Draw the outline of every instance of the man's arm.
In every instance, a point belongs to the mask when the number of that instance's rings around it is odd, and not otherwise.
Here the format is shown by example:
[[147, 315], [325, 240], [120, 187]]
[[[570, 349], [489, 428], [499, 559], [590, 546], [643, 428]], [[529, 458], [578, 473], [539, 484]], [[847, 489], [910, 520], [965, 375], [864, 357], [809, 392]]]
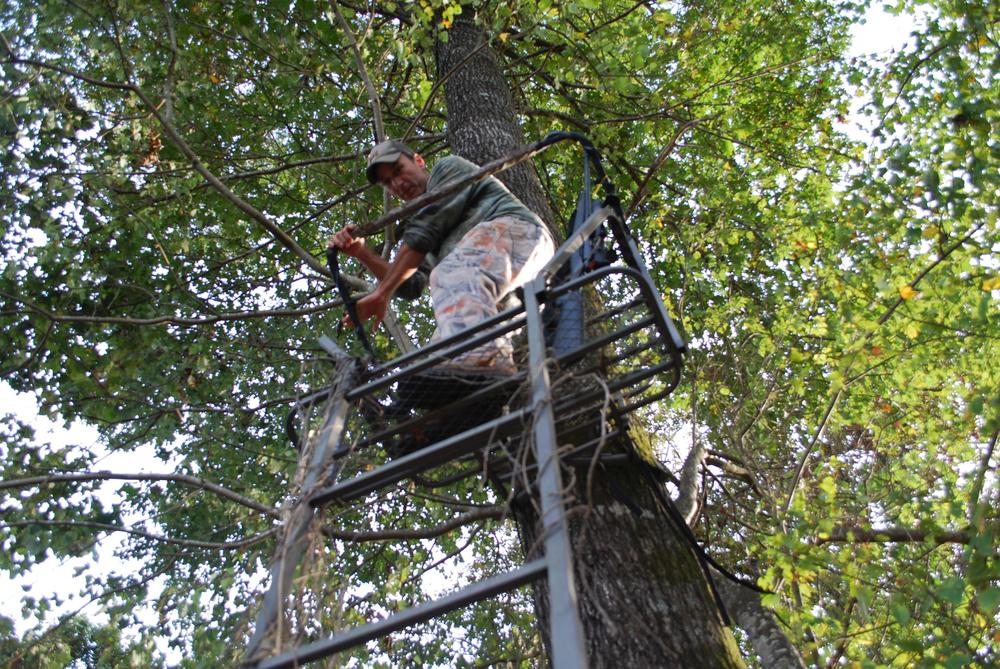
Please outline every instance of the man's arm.
[[[356, 306], [358, 317], [361, 322], [357, 326], [366, 322], [371, 318], [375, 318], [374, 328], [378, 326], [384, 318], [388, 308], [389, 301], [398, 287], [412, 275], [419, 267], [423, 261], [426, 254], [412, 249], [403, 242], [392, 263], [388, 263], [379, 257], [380, 261], [384, 266], [384, 271], [380, 277], [377, 273], [379, 281], [375, 290], [357, 301]], [[349, 316], [345, 315], [345, 324], [352, 325], [349, 321]], [[374, 274], [376, 269], [370, 267]], [[364, 263], [364, 259], [358, 258]]]

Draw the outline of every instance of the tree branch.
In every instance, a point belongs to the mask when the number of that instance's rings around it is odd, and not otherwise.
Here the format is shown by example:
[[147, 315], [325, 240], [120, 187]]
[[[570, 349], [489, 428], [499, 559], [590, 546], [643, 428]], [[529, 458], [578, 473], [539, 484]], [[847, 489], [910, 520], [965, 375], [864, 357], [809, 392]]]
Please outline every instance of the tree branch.
[[692, 437], [692, 446], [682, 466], [678, 486], [678, 497], [675, 503], [678, 510], [684, 518], [686, 523], [691, 524], [694, 518], [697, 507], [696, 501], [698, 489], [698, 473], [706, 454], [706, 447], [703, 440], [698, 438], [697, 393], [696, 374], [692, 374], [691, 412], [690, 417]]
[[105, 316], [91, 316], [56, 314], [25, 299], [0, 290], [0, 295], [24, 305], [30, 310], [53, 322], [70, 323], [117, 324], [136, 326], [168, 324], [183, 326], [195, 326], [211, 324], [223, 321], [279, 317], [295, 317], [320, 312], [340, 305], [342, 301], [338, 299], [322, 303], [313, 307], [298, 309], [284, 309], [228, 313], [202, 318], [187, 318], [168, 316], [161, 316], [149, 318], [136, 318]]
[[126, 527], [103, 523], [87, 521], [70, 521], [42, 520], [35, 520], [15, 521], [0, 524], [4, 528], [25, 527], [35, 525], [58, 527], [80, 527], [113, 532], [122, 532], [144, 538], [189, 548], [201, 548], [217, 550], [231, 550], [242, 549], [264, 540], [277, 532], [279, 528], [275, 527], [246, 539], [232, 542], [212, 542], [196, 540], [185, 540], [168, 537]]
[[[783, 511], [786, 515], [792, 503], [809, 457], [813, 448], [820, 438], [833, 411], [846, 386], [842, 385], [829, 402], [821, 422], [801, 457], [790, 487]], [[919, 273], [908, 285], [915, 288], [917, 284], [954, 252], [975, 235], [985, 224], [985, 220], [974, 227], [964, 236], [949, 247], [941, 252], [938, 257]], [[865, 347], [881, 326], [888, 321], [905, 300], [900, 296], [890, 305], [878, 320], [876, 325], [854, 346], [854, 352], [848, 355], [856, 356], [858, 351]], [[845, 378], [849, 376], [849, 372], [854, 363], [853, 359], [847, 366], [843, 374]]]
[[96, 86], [131, 92], [137, 96], [159, 123], [165, 133], [190, 162], [193, 168], [218, 192], [227, 200], [258, 223], [282, 244], [300, 258], [308, 266], [323, 277], [330, 274], [325, 266], [261, 212], [240, 197], [202, 163], [201, 159], [187, 143], [172, 124], [139, 86], [133, 83], [111, 82], [94, 78], [79, 72], [57, 65], [36, 60], [12, 58], [6, 61], [13, 64], [30, 65], [58, 72]]
[[0, 490], [35, 486], [58, 482], [79, 482], [99, 480], [125, 480], [153, 482], [158, 481], [174, 481], [205, 490], [275, 518], [280, 518], [281, 514], [278, 509], [265, 505], [205, 479], [181, 474], [132, 473], [100, 472], [68, 473], [0, 481]]
[[843, 393], [843, 388], [840, 388], [829, 401], [822, 417], [810, 441], [807, 445], [800, 459], [791, 484], [789, 488], [789, 492], [784, 505], [783, 513], [787, 515], [788, 511], [792, 505], [797, 488], [805, 469], [809, 457], [813, 449], [825, 430], [825, 428], [839, 400]]
[[970, 523], [975, 521], [980, 505], [979, 501], [982, 493], [986, 473], [989, 468], [989, 464], [992, 458], [1000, 433], [1000, 428], [993, 433], [981, 459], [976, 473], [970, 498], [968, 513], [968, 519]]
[[923, 530], [910, 528], [896, 527], [865, 529], [853, 527], [839, 527], [833, 529], [828, 536], [818, 536], [811, 541], [816, 545], [820, 545], [828, 543], [851, 543], [932, 542], [938, 544], [953, 543], [968, 544], [975, 534], [968, 529], [950, 531], [938, 530]]
[[805, 669], [805, 664], [801, 656], [775, 618], [774, 614], [760, 603], [760, 594], [714, 571], [715, 576], [714, 580], [726, 609], [731, 615], [736, 623], [747, 635], [763, 666], [773, 669]]
[[630, 216], [635, 209], [647, 195], [647, 186], [652, 177], [665, 161], [672, 151], [683, 134], [708, 118], [708, 117], [686, 121], [677, 131], [668, 143], [662, 150], [647, 170], [642, 182], [640, 183], [632, 200], [626, 209], [626, 217]]
[[[329, 0], [329, 5], [348, 40], [359, 75], [362, 79], [368, 95], [372, 109], [376, 144], [384, 141], [386, 137], [380, 98], [365, 65], [358, 43], [352, 30], [339, 8], [338, 0]], [[384, 320], [384, 325], [403, 354], [415, 349], [404, 328], [401, 327], [395, 314], [391, 309]], [[390, 230], [386, 231], [385, 242], [383, 246], [382, 255], [386, 258], [395, 242]], [[389, 191], [383, 191], [383, 209], [389, 209]]]
[[385, 138], [385, 133], [380, 100], [378, 93], [374, 86], [365, 66], [357, 41], [351, 28], [339, 8], [337, 0], [329, 0], [328, 4], [345, 35], [360, 76], [367, 91], [372, 108], [373, 120], [375, 126], [376, 142], [382, 142]]
[[27, 65], [54, 71], [98, 87], [127, 91], [133, 91], [134, 87], [130, 84], [126, 83], [108, 81], [94, 78], [80, 72], [68, 68], [38, 60], [17, 58], [9, 58], [7, 62], [14, 65]]
[[722, 470], [724, 474], [741, 480], [749, 484], [756, 494], [763, 499], [767, 498], [752, 472], [745, 467], [737, 465], [725, 459], [709, 455], [704, 458], [704, 464], [707, 466], [712, 466]]

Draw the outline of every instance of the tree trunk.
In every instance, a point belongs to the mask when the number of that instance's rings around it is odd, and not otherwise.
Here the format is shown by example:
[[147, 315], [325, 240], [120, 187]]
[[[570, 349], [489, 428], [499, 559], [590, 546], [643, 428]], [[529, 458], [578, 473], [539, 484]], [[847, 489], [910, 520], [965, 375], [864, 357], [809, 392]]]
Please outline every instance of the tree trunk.
[[[457, 17], [448, 33], [448, 41], [437, 43], [437, 65], [439, 77], [449, 77], [445, 85], [445, 96], [448, 113], [448, 137], [452, 151], [480, 165], [495, 159], [526, 143], [516, 117], [509, 86], [498, 66], [495, 55], [489, 47], [482, 48], [486, 38], [484, 33], [474, 22], [470, 7], [465, 12]], [[543, 192], [533, 162], [527, 160], [500, 174], [498, 178], [532, 210], [540, 216], [556, 234], [554, 217]], [[463, 66], [459, 63], [476, 51]]]
[[[685, 536], [669, 514], [637, 464], [598, 471], [590, 499], [585, 501], [586, 471], [576, 471], [575, 499], [566, 500], [576, 512], [571, 527], [579, 606], [591, 666], [597, 668], [699, 667], [712, 668], [743, 667], [739, 652], [729, 631], [725, 628], [701, 567]], [[528, 550], [537, 544], [538, 521], [534, 504], [524, 504], [514, 509], [523, 541]], [[539, 624], [545, 637], [548, 610], [545, 583], [537, 587], [536, 600]]]
[[720, 575], [715, 580], [727, 611], [738, 626], [746, 632], [752, 643], [762, 666], [771, 669], [805, 669], [805, 664], [797, 649], [793, 646], [771, 611], [762, 605], [758, 594], [750, 589], [727, 579]]
[[[587, 640], [587, 651], [592, 667], [742, 667], [735, 641], [723, 624], [705, 576], [689, 543], [653, 488], [656, 484], [637, 466], [625, 466], [598, 472], [588, 500], [586, 469], [565, 475], [564, 481], [574, 481], [566, 506], [574, 509], [571, 524], [580, 613]], [[507, 84], [491, 51], [485, 47], [454, 73], [455, 65], [483, 44], [484, 34], [466, 12], [455, 21], [447, 42], [438, 45], [439, 76], [450, 75], [445, 86], [451, 150], [479, 163], [496, 158], [523, 143]], [[532, 163], [524, 163], [507, 173], [504, 181], [518, 197], [551, 223], [552, 219]], [[517, 504], [515, 514], [526, 550], [532, 552], [538, 537], [537, 504]], [[543, 638], [547, 637], [547, 588], [543, 582], [536, 588], [536, 601]]]

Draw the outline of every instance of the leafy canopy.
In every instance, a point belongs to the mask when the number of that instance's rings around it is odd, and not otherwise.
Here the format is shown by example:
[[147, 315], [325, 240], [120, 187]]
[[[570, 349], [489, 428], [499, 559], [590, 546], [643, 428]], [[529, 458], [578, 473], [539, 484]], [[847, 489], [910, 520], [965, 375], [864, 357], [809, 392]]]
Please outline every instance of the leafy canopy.
[[[996, 660], [997, 588], [995, 454], [1000, 411], [997, 334], [998, 57], [995, 7], [975, 2], [898, 2], [896, 11], [923, 11], [914, 39], [899, 53], [847, 59], [848, 30], [864, 6], [850, 2], [456, 2], [429, 1], [338, 7], [353, 32], [390, 136], [409, 136], [430, 160], [445, 150], [446, 113], [433, 50], [458, 15], [474, 11], [508, 77], [527, 138], [558, 128], [584, 131], [600, 146], [629, 205], [632, 227], [692, 347], [684, 388], [648, 418], [664, 434], [694, 431], [708, 448], [697, 531], [722, 561], [767, 586], [793, 640], [816, 663], [854, 662], [854, 666], [986, 666]], [[153, 447], [165, 471], [189, 479], [118, 481], [113, 504], [100, 501], [96, 480], [63, 480], [4, 489], [2, 569], [18, 575], [50, 558], [86, 554], [115, 527], [131, 529], [119, 553], [142, 560], [138, 574], [82, 574], [79, 588], [142, 639], [164, 638], [183, 652], [185, 666], [214, 666], [237, 655], [261, 567], [269, 561], [275, 508], [285, 502], [297, 456], [284, 439], [282, 421], [293, 397], [324, 381], [315, 338], [333, 330], [339, 312], [329, 282], [274, 235], [278, 228], [308, 253], [320, 255], [326, 235], [344, 223], [374, 220], [383, 203], [362, 175], [363, 155], [373, 138], [370, 99], [342, 28], [329, 2], [7, 3], [0, 11], [4, 55], [0, 72], [0, 218], [3, 222], [0, 326], [6, 383], [35, 395], [46, 412], [96, 425], [102, 440], [97, 450], [50, 448], [8, 417], [2, 449], [3, 481], [100, 470], [99, 452]], [[316, 620], [324, 627], [359, 621], [423, 596], [422, 574], [444, 555], [467, 570], [489, 573], [516, 556], [504, 525], [491, 521], [433, 541], [334, 543], [323, 587], [331, 604]], [[527, 602], [519, 595], [459, 612], [425, 631], [357, 652], [363, 662], [451, 664], [448, 640], [460, 628], [463, 658], [503, 657], [526, 664], [538, 651]], [[430, 527], [455, 513], [434, 501], [397, 494], [327, 519], [338, 528]], [[575, 154], [552, 152], [536, 161], [554, 211], [567, 217], [579, 178]], [[876, 133], [870, 146], [848, 139], [841, 126], [857, 99]], [[401, 308], [398, 318], [418, 340], [429, 333], [425, 310]], [[490, 492], [475, 485], [448, 492], [456, 501], [491, 504]], [[22, 604], [27, 613], [43, 614], [55, 603], [49, 593], [31, 593]], [[143, 625], [133, 611], [143, 601], [158, 614], [159, 626]], [[217, 495], [196, 482], [206, 480], [235, 494]]]

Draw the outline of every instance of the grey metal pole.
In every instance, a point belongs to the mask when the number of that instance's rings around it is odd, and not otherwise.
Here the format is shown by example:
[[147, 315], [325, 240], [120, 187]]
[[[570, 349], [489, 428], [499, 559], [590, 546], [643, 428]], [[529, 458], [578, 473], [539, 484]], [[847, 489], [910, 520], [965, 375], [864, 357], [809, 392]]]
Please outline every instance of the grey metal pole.
[[534, 443], [538, 467], [538, 487], [541, 500], [541, 526], [548, 577], [550, 608], [549, 615], [550, 641], [553, 669], [581, 669], [589, 666], [586, 653], [583, 629], [579, 616], [571, 547], [563, 495], [563, 486], [557, 449], [557, 438], [548, 370], [545, 365], [546, 351], [538, 294], [545, 289], [545, 276], [541, 275], [525, 287], [524, 295], [529, 351], [529, 375], [532, 385], [532, 413], [534, 421]]
[[268, 642], [272, 640], [275, 626], [281, 614], [284, 599], [291, 591], [292, 579], [308, 543], [309, 532], [315, 517], [315, 511], [309, 502], [312, 492], [338, 473], [344, 460], [334, 462], [331, 457], [340, 444], [350, 405], [345, 398], [346, 391], [350, 389], [354, 381], [354, 364], [345, 364], [340, 366], [342, 370], [341, 377], [335, 380], [339, 387], [331, 398], [328, 412], [313, 449], [304, 449], [303, 456], [309, 460], [300, 490], [300, 495], [286, 522], [280, 545], [276, 551], [270, 572], [271, 581], [255, 623], [254, 633], [248, 643], [242, 666], [252, 666], [263, 657], [274, 652]]

